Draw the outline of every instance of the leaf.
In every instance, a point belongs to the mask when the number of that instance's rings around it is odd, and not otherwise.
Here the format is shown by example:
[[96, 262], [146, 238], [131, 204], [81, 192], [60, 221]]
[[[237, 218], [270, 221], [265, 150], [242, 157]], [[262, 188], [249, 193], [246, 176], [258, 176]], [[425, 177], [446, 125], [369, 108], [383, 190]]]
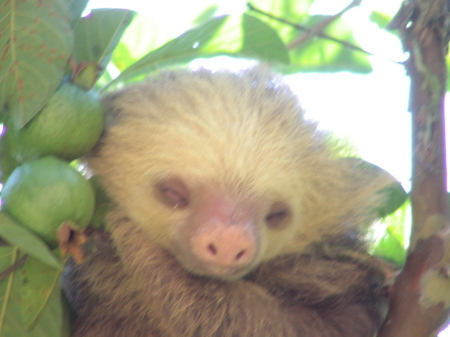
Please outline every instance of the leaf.
[[133, 11], [122, 9], [94, 9], [88, 16], [75, 20], [73, 24], [75, 36], [75, 40], [73, 56], [77, 64], [84, 62], [97, 64], [101, 69], [105, 69], [111, 58], [113, 51], [118, 44], [125, 30], [131, 22], [135, 14]]
[[70, 8], [70, 16], [71, 20], [74, 20], [79, 18], [82, 14], [86, 7], [89, 2], [89, 0], [67, 0], [69, 4]]
[[15, 129], [4, 127], [3, 132], [0, 136], [0, 184], [5, 182], [9, 176], [13, 171], [19, 164], [19, 163], [15, 157], [15, 153], [17, 152], [18, 146], [16, 139], [17, 139], [16, 135], [17, 133]]
[[228, 18], [228, 16], [223, 16], [214, 19], [198, 27], [188, 31], [179, 37], [170, 41], [161, 47], [149, 53], [133, 64], [124, 71], [114, 80], [109, 83], [108, 86], [118, 82], [123, 81], [142, 74], [150, 72], [165, 65], [184, 62], [194, 59], [195, 57], [199, 57], [201, 48], [215, 35]]
[[[314, 0], [305, 0], [301, 1], [295, 0], [252, 0], [251, 3], [253, 5], [257, 8], [261, 9], [266, 12], [268, 12], [277, 17], [283, 18], [292, 22], [301, 23], [308, 15], [310, 9], [314, 2]], [[268, 19], [263, 21], [269, 22], [273, 28], [275, 24], [277, 26], [276, 30], [278, 31], [278, 28], [289, 28], [285, 24], [277, 22], [271, 19], [265, 18]]]
[[193, 20], [193, 22], [195, 25], [199, 25], [204, 23], [212, 19], [218, 10], [219, 8], [220, 7], [216, 4], [212, 5], [211, 5], [208, 7]]
[[[282, 18], [290, 22], [303, 24], [309, 17], [309, 11], [315, 0], [306, 0], [302, 1], [294, 0], [281, 0], [277, 1], [271, 0], [254, 0], [250, 2], [255, 7], [278, 18]], [[289, 25], [274, 19], [250, 10], [249, 13], [257, 17], [272, 27], [278, 34], [285, 44], [290, 42], [302, 32]]]
[[386, 29], [386, 28], [391, 20], [393, 18], [389, 15], [378, 11], [372, 11], [370, 15], [370, 20], [374, 23], [381, 29]]
[[[70, 337], [70, 328], [67, 305], [62, 300], [61, 291], [57, 285], [57, 282], [60, 272], [47, 266], [32, 258], [28, 258], [26, 264], [12, 273], [4, 280], [0, 282], [0, 337]], [[17, 260], [18, 256], [18, 247], [0, 247], [0, 272], [4, 270]], [[36, 327], [28, 332], [22, 318], [22, 313], [29, 314], [29, 309], [35, 307], [40, 307], [38, 320], [36, 322]]]
[[64, 300], [59, 287], [54, 287], [52, 292], [37, 324], [33, 330], [29, 331], [26, 337], [71, 337], [70, 310], [68, 305]]
[[[0, 337], [10, 337], [27, 336], [21, 318], [21, 304], [20, 295], [21, 273], [15, 271], [7, 276], [6, 278], [0, 282]], [[18, 248], [14, 247], [8, 247], [2, 246], [0, 249], [0, 273], [17, 261], [18, 257]]]
[[112, 61], [117, 68], [118, 70], [123, 71], [129, 66], [133, 63], [137, 61], [137, 58], [134, 58], [131, 54], [130, 50], [125, 43], [120, 42], [118, 46], [116, 48], [113, 55], [113, 61]]
[[[367, 73], [373, 70], [366, 54], [346, 47], [338, 43], [319, 37], [310, 37], [304, 43], [289, 52], [290, 56], [291, 65], [287, 67], [282, 66], [278, 69], [284, 73], [307, 72], [326, 72], [349, 71], [359, 73]], [[251, 2], [256, 8], [291, 23], [312, 28], [320, 22], [329, 17], [324, 15], [309, 16], [310, 7], [315, 1], [309, 0], [300, 2], [293, 0], [283, 0], [279, 1], [267, 0], [255, 0]], [[256, 12], [250, 11], [267, 23], [274, 29], [285, 44], [290, 43], [298, 37], [306, 33], [292, 25], [284, 23]], [[323, 31], [326, 34], [354, 45], [358, 46], [353, 35], [352, 30], [342, 19], [338, 18]]]
[[21, 128], [39, 112], [52, 95], [61, 81], [67, 60], [72, 50], [73, 42], [73, 36], [69, 23], [68, 6], [65, 0], [12, 0], [1, 3], [0, 11], [0, 106], [5, 108], [16, 128]]
[[373, 179], [380, 179], [383, 185], [383, 187], [376, 192], [382, 196], [383, 204], [380, 205], [375, 209], [380, 219], [394, 212], [404, 204], [408, 197], [408, 195], [399, 182], [389, 173], [380, 167], [376, 165], [359, 158], [348, 157], [343, 159], [353, 165], [368, 177], [373, 177]]
[[[291, 52], [291, 61], [297, 71], [309, 72], [312, 71], [327, 72], [348, 71], [356, 73], [368, 73], [373, 71], [367, 55], [360, 51], [354, 50], [335, 41], [332, 41], [322, 37], [315, 38], [311, 38]], [[353, 45], [359, 47], [353, 35], [351, 28], [345, 23], [341, 19], [337, 19], [324, 30], [324, 33], [332, 37]], [[317, 15], [309, 18], [305, 26], [312, 27], [327, 16]]]
[[57, 269], [62, 270], [63, 266], [61, 262], [49, 249], [45, 243], [34, 234], [22, 226], [18, 224], [6, 214], [0, 211], [0, 236], [11, 245], [19, 247], [24, 252], [50, 266]]
[[371, 253], [381, 257], [386, 260], [394, 263], [398, 266], [402, 266], [406, 259], [406, 249], [407, 245], [406, 241], [409, 236], [410, 220], [409, 216], [410, 212], [410, 204], [409, 200], [393, 213], [383, 219], [381, 223], [373, 228], [373, 231], [380, 232], [380, 227], [385, 226], [384, 232], [378, 233], [376, 241], [372, 246]]
[[152, 71], [176, 64], [186, 63], [197, 58], [205, 58], [223, 55], [242, 57], [256, 57], [273, 62], [288, 62], [288, 56], [281, 41], [275, 32], [268, 26], [257, 18], [245, 14], [237, 17], [225, 16], [215, 18], [198, 27], [188, 31], [179, 37], [170, 41], [161, 47], [146, 55], [126, 69], [114, 80], [110, 82], [107, 86], [127, 81], [138, 76], [147, 74]]
[[230, 16], [225, 23], [219, 30], [212, 39], [199, 48], [201, 53], [200, 57], [209, 57], [219, 55], [224, 55], [238, 57], [245, 57], [256, 58], [266, 62], [281, 63], [289, 63], [289, 57], [283, 43], [276, 32], [268, 25], [256, 17], [246, 14], [239, 16]]
[[274, 30], [268, 25], [262, 21], [250, 15], [244, 15], [242, 27], [243, 29], [243, 42], [242, 53], [246, 55], [287, 64], [289, 63], [289, 57], [285, 45]]
[[392, 230], [389, 226], [385, 234], [377, 243], [376, 247], [373, 249], [372, 254], [379, 256], [386, 260], [394, 263], [398, 266], [402, 266], [406, 258], [406, 251], [402, 241], [398, 239], [399, 238], [392, 234]]
[[[59, 291], [58, 282], [61, 272], [62, 271], [51, 267], [33, 258], [29, 257], [21, 270], [22, 274], [22, 285], [21, 289], [22, 305], [22, 318], [27, 330], [30, 330], [35, 327], [43, 312], [43, 311], [55, 289]], [[60, 312], [58, 316], [62, 316]]]
[[401, 184], [396, 181], [380, 190], [378, 193], [383, 194], [385, 198], [384, 197], [385, 203], [379, 207], [378, 211], [381, 217], [383, 217], [392, 213], [398, 209], [407, 199], [408, 196], [406, 192], [403, 188]]

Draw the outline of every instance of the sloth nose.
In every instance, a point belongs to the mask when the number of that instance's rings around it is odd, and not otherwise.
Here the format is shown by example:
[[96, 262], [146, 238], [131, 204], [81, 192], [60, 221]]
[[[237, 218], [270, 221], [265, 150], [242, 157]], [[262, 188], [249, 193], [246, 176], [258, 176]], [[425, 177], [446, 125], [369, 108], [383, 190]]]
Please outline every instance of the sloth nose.
[[255, 252], [255, 244], [253, 239], [248, 230], [243, 229], [239, 226], [224, 226], [220, 225], [212, 229], [201, 233], [196, 236], [193, 243], [194, 252], [200, 260], [216, 266], [220, 268], [233, 268], [245, 266], [253, 259]]

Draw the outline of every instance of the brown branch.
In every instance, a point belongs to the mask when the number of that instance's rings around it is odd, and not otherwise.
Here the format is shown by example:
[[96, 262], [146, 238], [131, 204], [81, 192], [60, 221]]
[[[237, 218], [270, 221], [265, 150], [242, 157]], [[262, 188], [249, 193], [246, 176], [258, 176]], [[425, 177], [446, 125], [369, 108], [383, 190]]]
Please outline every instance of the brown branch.
[[441, 303], [425, 309], [421, 304], [421, 280], [424, 272], [436, 266], [442, 258], [444, 254], [444, 247], [443, 240], [435, 235], [425, 240], [419, 241], [414, 251], [411, 252], [401, 274], [398, 277], [391, 291], [391, 298], [388, 317], [386, 319], [379, 333], [378, 337], [429, 337], [439, 326], [445, 322], [446, 313]]
[[446, 180], [444, 114], [443, 104], [446, 87], [446, 70], [445, 57], [448, 41], [448, 0], [412, 0], [405, 2], [390, 26], [400, 30], [404, 48], [411, 55], [405, 66], [411, 79], [410, 98], [410, 110], [412, 114], [413, 152], [413, 170], [411, 200], [413, 212], [413, 226], [410, 252], [404, 269], [393, 287], [389, 313], [379, 335], [381, 337], [425, 337], [435, 336], [436, 331], [448, 316], [448, 310], [442, 302], [428, 303], [424, 299], [423, 279], [425, 275], [438, 274], [442, 258], [446, 255], [444, 238], [434, 236], [446, 226]]
[[[389, 61], [399, 64], [403, 64], [403, 62], [397, 61], [387, 58], [381, 56], [366, 50], [360, 47], [348, 42], [344, 40], [339, 39], [324, 33], [320, 31], [316, 31], [316, 28], [310, 28], [304, 25], [293, 23], [288, 20], [276, 16], [272, 14], [259, 9], [250, 3], [247, 3], [247, 7], [251, 10], [262, 15], [295, 28], [296, 29], [306, 32], [306, 36], [309, 38], [315, 37], [319, 37], [327, 40], [332, 41], [345, 47], [349, 49], [363, 53], [367, 55], [381, 57]], [[336, 18], [332, 19], [335, 20]]]
[[28, 255], [24, 255], [16, 261], [10, 266], [0, 273], [0, 281], [4, 280], [5, 279], [12, 273], [16, 270], [23, 266], [26, 261], [28, 257]]

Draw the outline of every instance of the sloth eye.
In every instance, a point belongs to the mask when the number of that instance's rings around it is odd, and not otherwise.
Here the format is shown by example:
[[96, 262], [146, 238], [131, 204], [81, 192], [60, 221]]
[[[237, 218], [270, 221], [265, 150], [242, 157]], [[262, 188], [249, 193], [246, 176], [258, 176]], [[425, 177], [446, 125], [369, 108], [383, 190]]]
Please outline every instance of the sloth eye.
[[168, 178], [157, 183], [155, 188], [156, 192], [155, 193], [157, 197], [160, 201], [167, 206], [174, 209], [181, 209], [187, 207], [189, 203], [189, 194], [188, 190], [186, 186], [182, 180], [178, 178]]
[[287, 220], [290, 216], [290, 212], [287, 206], [283, 203], [275, 203], [271, 208], [270, 212], [268, 214], [265, 219], [267, 225], [273, 228], [279, 228], [286, 223]]

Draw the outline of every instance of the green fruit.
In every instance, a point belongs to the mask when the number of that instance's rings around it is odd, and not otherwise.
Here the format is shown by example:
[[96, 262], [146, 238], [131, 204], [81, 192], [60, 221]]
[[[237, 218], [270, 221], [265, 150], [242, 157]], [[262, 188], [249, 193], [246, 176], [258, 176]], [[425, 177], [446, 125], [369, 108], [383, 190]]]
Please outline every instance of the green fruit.
[[93, 228], [100, 229], [104, 229], [106, 223], [105, 219], [110, 209], [111, 204], [111, 200], [107, 194], [105, 190], [101, 184], [98, 176], [92, 176], [89, 180], [95, 192], [95, 207], [93, 215], [90, 224]]
[[64, 159], [71, 160], [79, 157], [87, 153], [97, 142], [102, 132], [104, 121], [104, 116], [103, 107], [98, 97], [91, 92], [87, 92], [78, 86], [71, 83], [64, 83], [57, 90], [47, 104], [20, 132], [19, 136], [21, 143], [21, 149], [23, 160], [35, 159], [42, 156], [53, 155]]
[[90, 183], [77, 171], [61, 160], [54, 157], [45, 157], [38, 160], [25, 163], [15, 169], [4, 185], [1, 195], [3, 202], [2, 209], [17, 221], [40, 236], [43, 240], [53, 246], [56, 242], [56, 234], [63, 222], [70, 221], [80, 228], [84, 228], [92, 217], [95, 201], [94, 191]]

